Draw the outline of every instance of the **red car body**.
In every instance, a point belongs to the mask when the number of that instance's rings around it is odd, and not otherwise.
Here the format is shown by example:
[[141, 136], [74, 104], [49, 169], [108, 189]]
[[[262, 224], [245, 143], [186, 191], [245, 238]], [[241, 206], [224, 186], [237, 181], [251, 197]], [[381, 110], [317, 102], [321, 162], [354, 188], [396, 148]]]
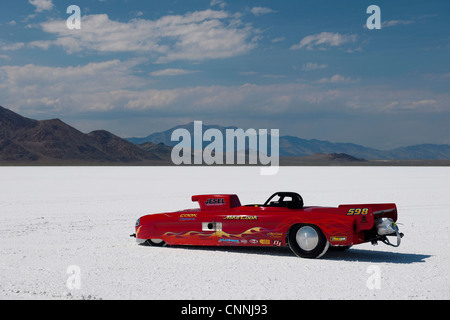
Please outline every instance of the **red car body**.
[[[320, 256], [331, 246], [348, 247], [367, 242], [375, 243], [379, 240], [391, 245], [386, 236], [397, 236], [399, 246], [400, 238], [404, 235], [398, 233], [398, 229], [395, 224], [397, 220], [397, 208], [394, 203], [374, 204], [353, 204], [334, 207], [303, 206], [303, 200], [298, 194], [290, 192], [280, 192], [273, 195], [265, 204], [257, 205], [241, 205], [238, 196], [233, 194], [197, 195], [192, 197], [192, 201], [199, 203], [200, 209], [188, 209], [175, 212], [149, 215], [143, 216], [136, 222], [136, 236], [138, 243], [148, 243], [154, 245], [231, 246], [288, 246], [292, 248], [302, 243], [306, 250], [294, 251], [300, 257], [315, 258]], [[380, 232], [380, 225], [382, 221], [387, 222], [393, 230], [386, 232]], [[313, 254], [314, 248], [310, 243], [323, 242], [323, 248], [318, 248]], [[279, 201], [269, 201], [279, 196]], [[294, 230], [297, 234], [293, 235]]]

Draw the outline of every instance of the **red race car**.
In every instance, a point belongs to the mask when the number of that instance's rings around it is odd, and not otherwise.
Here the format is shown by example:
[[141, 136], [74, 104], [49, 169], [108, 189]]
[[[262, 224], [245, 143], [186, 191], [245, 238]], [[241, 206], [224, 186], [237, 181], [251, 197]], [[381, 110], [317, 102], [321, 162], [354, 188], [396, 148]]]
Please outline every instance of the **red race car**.
[[[146, 215], [137, 220], [135, 237], [138, 243], [156, 246], [173, 245], [218, 246], [289, 246], [296, 255], [303, 258], [318, 258], [325, 254], [330, 246], [344, 248], [367, 242], [375, 244], [379, 241], [398, 248], [403, 236], [396, 225], [397, 217], [397, 209], [395, 204], [361, 204], [341, 205], [337, 208], [331, 207], [304, 206], [302, 196], [293, 192], [276, 192], [263, 204], [242, 205], [237, 195], [228, 194], [214, 195], [197, 195], [192, 197], [192, 201], [199, 203], [200, 208], [183, 210], [177, 212]], [[396, 237], [396, 243], [390, 243], [388, 236]]]

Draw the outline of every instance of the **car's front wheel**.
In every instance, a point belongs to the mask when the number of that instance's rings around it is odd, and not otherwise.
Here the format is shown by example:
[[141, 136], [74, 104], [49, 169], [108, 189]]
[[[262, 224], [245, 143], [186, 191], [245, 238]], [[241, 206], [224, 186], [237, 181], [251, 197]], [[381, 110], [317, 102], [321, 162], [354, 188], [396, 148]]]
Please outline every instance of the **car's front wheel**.
[[148, 245], [153, 246], [161, 247], [166, 246], [166, 242], [162, 241], [164, 240], [158, 239], [148, 239], [146, 242]]
[[310, 259], [322, 257], [327, 251], [329, 247], [329, 243], [318, 226], [312, 225], [296, 225], [291, 228], [289, 232], [288, 239], [289, 245], [292, 251], [298, 256], [302, 258], [310, 258]]

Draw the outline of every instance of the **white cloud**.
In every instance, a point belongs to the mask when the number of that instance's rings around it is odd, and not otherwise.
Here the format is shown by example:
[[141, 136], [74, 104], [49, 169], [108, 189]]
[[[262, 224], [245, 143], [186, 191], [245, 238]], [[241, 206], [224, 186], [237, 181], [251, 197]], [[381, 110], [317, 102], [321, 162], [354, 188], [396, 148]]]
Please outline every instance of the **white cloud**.
[[359, 82], [359, 79], [353, 79], [349, 77], [345, 77], [341, 75], [337, 74], [329, 78], [323, 78], [317, 81], [316, 83], [323, 84], [329, 83], [336, 84], [346, 84], [355, 83]]
[[382, 27], [382, 28], [395, 26], [402, 25], [407, 25], [412, 24], [415, 22], [411, 20], [390, 20], [388, 21], [383, 21], [381, 25]]
[[50, 10], [54, 7], [53, 6], [52, 0], [29, 0], [29, 3], [36, 7], [36, 12], [40, 12]]
[[195, 70], [177, 69], [172, 69], [168, 68], [170, 69], [166, 69], [154, 71], [149, 74], [152, 76], [172, 76], [185, 75], [199, 72]]
[[251, 9], [251, 13], [255, 15], [255, 16], [259, 16], [271, 13], [274, 13], [275, 11], [269, 8], [265, 7], [254, 7]]
[[420, 100], [411, 102], [411, 108], [419, 108], [423, 107], [432, 106], [438, 103], [438, 101], [434, 99], [424, 99]]
[[272, 43], [276, 43], [284, 41], [286, 38], [284, 37], [278, 37], [271, 40]]
[[17, 43], [12, 43], [8, 44], [6, 43], [0, 42], [0, 50], [5, 51], [14, 51], [19, 50], [25, 47], [25, 43], [21, 42]]
[[354, 43], [357, 39], [357, 35], [349, 34], [349, 35], [337, 33], [327, 32], [322, 32], [322, 33], [310, 35], [303, 38], [300, 43], [291, 47], [292, 50], [297, 50], [305, 48], [308, 50], [315, 50], [313, 49], [325, 50], [331, 47], [338, 47], [348, 43]]
[[[61, 46], [69, 53], [74, 53], [89, 50], [100, 52], [132, 52], [149, 55], [158, 63], [164, 63], [177, 60], [202, 61], [208, 59], [228, 58], [246, 53], [256, 47], [257, 33], [249, 24], [244, 24], [233, 16], [223, 11], [205, 10], [179, 15], [169, 15], [156, 20], [134, 19], [128, 22], [121, 22], [110, 20], [107, 14], [87, 15], [83, 17], [81, 30], [67, 30], [65, 21], [49, 21], [41, 24], [43, 30], [48, 33], [55, 34], [57, 39], [49, 42], [53, 45]], [[44, 46], [42, 42], [34, 44]]]
[[33, 48], [39, 48], [43, 50], [47, 50], [52, 45], [52, 41], [47, 41], [43, 40], [45, 41], [33, 41], [29, 43], [28, 42], [28, 47]]
[[210, 5], [211, 6], [218, 6], [223, 10], [225, 8], [226, 4], [227, 3], [223, 0], [211, 0]]
[[[316, 82], [286, 83], [267, 85], [246, 84], [234, 86], [194, 86], [170, 89], [153, 89], [153, 80], [135, 71], [143, 61], [139, 59], [126, 61], [114, 60], [69, 67], [53, 67], [30, 64], [22, 66], [0, 66], [0, 94], [3, 106], [13, 108], [27, 113], [56, 114], [60, 117], [89, 112], [108, 112], [110, 116], [132, 110], [132, 115], [151, 111], [154, 117], [161, 115], [173, 117], [203, 117], [219, 113], [221, 117], [238, 117], [242, 119], [268, 118], [273, 115], [293, 115], [308, 112], [351, 112], [358, 110], [373, 114], [407, 112], [438, 112], [450, 110], [446, 102], [450, 99], [448, 93], [437, 94], [425, 90], [395, 90], [388, 87], [344, 85], [355, 83], [359, 80], [337, 74], [329, 78], [324, 78]], [[173, 74], [181, 72], [174, 69], [163, 69], [160, 74]]]
[[31, 64], [20, 66], [0, 66], [0, 94], [5, 105], [12, 105], [18, 108], [25, 108], [38, 109], [42, 107], [54, 110], [61, 110], [77, 112], [89, 110], [104, 111], [115, 107], [115, 98], [120, 91], [128, 88], [139, 89], [142, 80], [131, 74], [131, 70], [141, 61], [135, 60], [123, 62], [118, 59], [99, 63], [90, 63], [85, 65], [72, 67], [50, 67]]
[[310, 62], [303, 64], [302, 69], [304, 71], [311, 71], [315, 70], [324, 69], [328, 67], [328, 65], [324, 64], [319, 64], [311, 62]]
[[401, 110], [407, 110], [428, 111], [433, 111], [442, 110], [446, 109], [441, 107], [445, 104], [440, 101], [433, 99], [424, 99], [416, 100], [406, 99], [400, 102], [398, 101], [393, 101], [385, 105], [384, 109], [388, 111], [393, 112]]

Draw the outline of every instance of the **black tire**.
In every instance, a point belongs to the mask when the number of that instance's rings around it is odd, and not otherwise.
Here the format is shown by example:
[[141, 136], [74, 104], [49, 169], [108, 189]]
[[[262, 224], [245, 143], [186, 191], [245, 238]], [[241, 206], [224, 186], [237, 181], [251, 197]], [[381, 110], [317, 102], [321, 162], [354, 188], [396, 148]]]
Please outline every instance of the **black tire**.
[[162, 247], [166, 246], [166, 242], [162, 241], [164, 240], [154, 239], [148, 239], [146, 242], [147, 245], [152, 246], [158, 247]]
[[306, 224], [301, 225], [295, 225], [290, 229], [288, 237], [288, 242], [291, 249], [298, 257], [305, 258], [313, 259], [322, 257], [327, 251], [329, 247], [329, 243], [318, 226]]

